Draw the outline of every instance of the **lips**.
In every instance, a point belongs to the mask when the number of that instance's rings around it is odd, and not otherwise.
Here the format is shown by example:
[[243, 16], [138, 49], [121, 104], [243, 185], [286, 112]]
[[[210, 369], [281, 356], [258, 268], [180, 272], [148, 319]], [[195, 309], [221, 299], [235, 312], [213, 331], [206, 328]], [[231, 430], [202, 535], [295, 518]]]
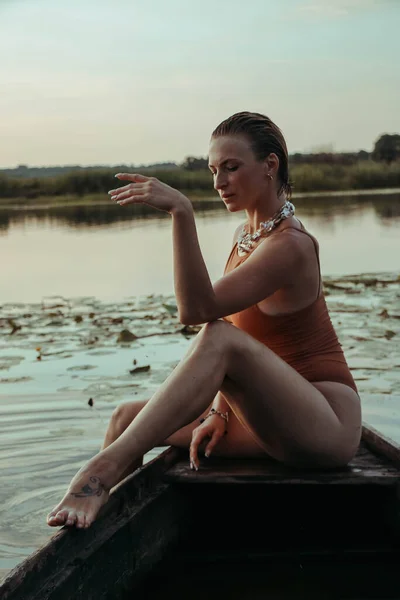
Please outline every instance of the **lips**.
[[232, 193], [230, 194], [223, 194], [221, 195], [222, 199], [226, 199], [231, 197], [235, 194]]

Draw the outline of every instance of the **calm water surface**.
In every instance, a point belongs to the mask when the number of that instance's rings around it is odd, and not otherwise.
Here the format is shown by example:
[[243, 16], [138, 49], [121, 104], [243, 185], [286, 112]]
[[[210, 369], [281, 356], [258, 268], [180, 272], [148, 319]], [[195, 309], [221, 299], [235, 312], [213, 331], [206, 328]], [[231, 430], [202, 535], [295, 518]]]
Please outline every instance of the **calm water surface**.
[[[85, 296], [116, 300], [132, 295], [173, 292], [171, 224], [169, 217], [160, 217], [156, 210], [149, 219], [135, 215], [131, 208], [102, 205], [90, 207], [71, 207], [24, 211], [0, 210], [0, 253], [2, 265], [0, 275], [0, 302], [10, 301], [23, 302], [40, 301], [43, 296], [60, 295], [68, 297]], [[297, 215], [320, 242], [321, 266], [323, 274], [347, 274], [396, 270], [399, 265], [399, 252], [400, 194], [381, 196], [349, 197], [339, 200], [328, 197], [309, 200], [300, 198], [297, 203]], [[212, 281], [221, 276], [230, 249], [235, 228], [243, 219], [243, 213], [230, 214], [224, 208], [197, 213], [197, 229], [202, 250]]]
[[[50, 357], [38, 363], [34, 349], [37, 342], [21, 338], [20, 347], [9, 349], [5, 335], [0, 350], [0, 378], [3, 382], [0, 391], [0, 576], [47, 540], [52, 533], [45, 523], [45, 514], [59, 499], [71, 477], [83, 463], [99, 449], [109, 418], [117, 403], [134, 398], [148, 398], [181, 358], [190, 340], [173, 340], [167, 336], [143, 340], [133, 348], [115, 348], [116, 344], [92, 349], [86, 347]], [[114, 303], [113, 308], [124, 298], [146, 294], [169, 294], [173, 292], [171, 231], [170, 218], [135, 215], [131, 209], [103, 205], [90, 207], [72, 207], [35, 210], [0, 210], [0, 304], [38, 302], [49, 295], [59, 295], [67, 298], [89, 296]], [[382, 197], [344, 198], [339, 202], [330, 198], [297, 201], [297, 215], [320, 242], [322, 272], [326, 274], [345, 274], [398, 270], [400, 250], [400, 195]], [[234, 230], [244, 215], [232, 215], [221, 209], [197, 213], [198, 235], [212, 281], [221, 276], [231, 245]], [[376, 389], [379, 393], [366, 402], [366, 413], [373, 423], [392, 434], [394, 422], [399, 424], [399, 396], [390, 395], [377, 374]], [[152, 364], [152, 371], [134, 380], [128, 373], [133, 358], [140, 364]], [[86, 402], [89, 395], [97, 399], [92, 410]], [[17, 375], [23, 383], [12, 382]], [[76, 334], [68, 328], [68, 335]]]

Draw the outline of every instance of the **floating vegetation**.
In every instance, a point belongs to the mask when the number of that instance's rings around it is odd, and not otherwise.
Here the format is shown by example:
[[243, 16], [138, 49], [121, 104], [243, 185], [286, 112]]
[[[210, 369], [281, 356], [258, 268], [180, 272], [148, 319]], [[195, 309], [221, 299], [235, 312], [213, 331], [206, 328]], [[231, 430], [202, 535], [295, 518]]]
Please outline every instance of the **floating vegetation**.
[[137, 336], [133, 334], [133, 333], [126, 329], [123, 329], [118, 336], [117, 341], [117, 343], [129, 343], [136, 340]]
[[19, 383], [24, 383], [32, 380], [32, 377], [24, 376], [20, 377], [18, 377], [0, 378], [0, 384]]
[[[85, 386], [85, 391], [94, 398], [100, 396], [110, 401], [116, 398], [116, 391], [134, 385], [122, 378], [151, 371], [151, 375], [140, 385], [145, 391], [163, 380], [171, 369], [168, 349], [165, 362], [154, 364], [142, 350], [160, 347], [171, 348], [177, 344], [177, 354], [182, 343], [182, 357], [188, 340], [201, 330], [201, 325], [182, 325], [179, 321], [175, 296], [151, 295], [132, 297], [120, 302], [102, 302], [92, 297], [69, 299], [61, 296], [47, 297], [37, 304], [8, 303], [0, 307], [0, 351], [3, 355], [0, 361], [0, 370], [7, 371], [7, 376], [0, 380], [4, 384], [13, 384], [13, 390], [18, 391], [18, 385], [26, 393], [25, 383], [40, 375], [49, 363], [60, 378], [64, 378], [58, 389], [64, 389], [72, 381]], [[398, 362], [396, 355], [397, 340], [400, 332], [400, 277], [398, 273], [370, 273], [323, 278], [331, 318], [361, 392], [373, 383], [373, 389], [378, 390], [380, 380], [382, 393], [394, 393], [400, 386], [400, 378], [397, 374]], [[135, 359], [128, 353], [135, 347]], [[89, 370], [91, 384], [87, 389]]]
[[143, 366], [136, 367], [133, 369], [129, 370], [129, 373], [132, 375], [139, 373], [146, 372], [150, 370], [150, 365], [147, 365]]
[[180, 331], [182, 334], [187, 335], [196, 335], [201, 329], [201, 325], [185, 325]]

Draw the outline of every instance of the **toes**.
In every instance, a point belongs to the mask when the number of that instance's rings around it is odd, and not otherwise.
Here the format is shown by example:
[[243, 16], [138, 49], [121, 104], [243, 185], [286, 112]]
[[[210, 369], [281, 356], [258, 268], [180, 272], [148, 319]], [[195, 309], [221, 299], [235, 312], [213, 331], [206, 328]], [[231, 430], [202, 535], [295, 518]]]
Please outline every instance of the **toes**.
[[58, 504], [47, 516], [47, 520], [53, 519], [57, 514], [58, 513], [62, 510], [62, 504]]
[[85, 524], [85, 515], [83, 512], [79, 512], [77, 513], [76, 522], [76, 527], [79, 528], [84, 528]]
[[58, 524], [55, 519], [55, 515], [51, 515], [50, 513], [47, 518], [47, 524], [50, 526], [58, 526]]
[[68, 516], [69, 512], [67, 509], [64, 509], [64, 510], [57, 511], [59, 512], [55, 515], [55, 520], [59, 523], [65, 523], [66, 520]]
[[70, 526], [74, 525], [77, 519], [77, 515], [75, 511], [70, 511], [66, 520], [65, 525]]
[[49, 524], [57, 526], [64, 524], [65, 521], [68, 515], [68, 510], [63, 510], [53, 511], [49, 514], [48, 519]]
[[63, 525], [70, 526], [76, 525], [77, 528], [86, 528], [90, 525], [91, 521], [86, 518], [85, 513], [81, 512], [77, 512], [72, 510], [66, 509], [60, 510], [54, 510], [47, 516], [47, 521], [50, 526], [59, 526]]

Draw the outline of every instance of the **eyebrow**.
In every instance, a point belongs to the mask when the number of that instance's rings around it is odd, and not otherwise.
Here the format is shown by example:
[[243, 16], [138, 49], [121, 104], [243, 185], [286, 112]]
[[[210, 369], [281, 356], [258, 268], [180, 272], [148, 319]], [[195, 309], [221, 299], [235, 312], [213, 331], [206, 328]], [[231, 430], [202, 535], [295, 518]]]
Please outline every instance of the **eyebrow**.
[[[224, 160], [220, 163], [220, 166], [222, 166], [228, 162], [231, 161], [238, 161], [239, 159], [232, 157], [233, 158], [228, 158]], [[208, 168], [215, 168], [215, 166], [211, 164], [208, 164]]]

